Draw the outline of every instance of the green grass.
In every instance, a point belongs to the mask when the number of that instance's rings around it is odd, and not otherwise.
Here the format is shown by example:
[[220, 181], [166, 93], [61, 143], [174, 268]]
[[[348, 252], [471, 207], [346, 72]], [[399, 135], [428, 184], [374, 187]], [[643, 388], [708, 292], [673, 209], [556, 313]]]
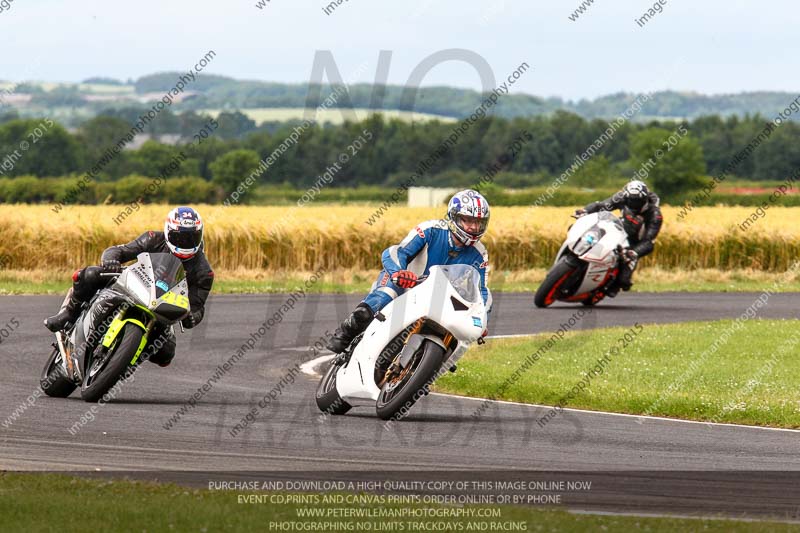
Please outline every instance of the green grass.
[[[216, 277], [212, 290], [213, 294], [233, 294], [288, 293], [296, 291], [298, 287], [303, 287], [307, 277], [289, 274], [280, 276], [270, 280], [227, 279]], [[55, 273], [42, 280], [32, 280], [0, 273], [0, 295], [65, 294], [72, 283], [70, 277], [66, 274], [59, 276]], [[306, 293], [367, 293], [372, 284], [372, 275], [368, 280], [356, 275], [350, 282], [344, 283], [321, 281], [306, 289]]]
[[[759, 292], [772, 285], [761, 281], [744, 279], [745, 280], [727, 281], [697, 280], [693, 280], [686, 282], [665, 280], [638, 284], [633, 292], [654, 292], [658, 293], [665, 292]], [[800, 291], [800, 281], [791, 282], [779, 287], [775, 292], [796, 292]]]
[[68, 289], [71, 282], [50, 280], [41, 282], [35, 282], [24, 280], [15, 280], [3, 279], [0, 283], [0, 295], [20, 295], [43, 294], [64, 294]]
[[[216, 294], [235, 294], [286, 293], [293, 292], [298, 286], [302, 286], [303, 280], [299, 278], [279, 282], [236, 280], [226, 281], [217, 279], [214, 284], [212, 292]], [[47, 281], [42, 283], [26, 281], [0, 281], [0, 295], [60, 294], [65, 294], [72, 282]], [[316, 293], [366, 293], [371, 286], [371, 282], [365, 282], [357, 284], [341, 284], [320, 282], [305, 292]]]
[[[645, 270], [635, 276], [636, 285], [633, 292], [757, 292], [771, 286], [781, 274], [721, 272], [711, 270], [688, 272], [653, 271]], [[263, 293], [286, 293], [303, 284], [306, 278], [299, 273], [284, 272], [277, 274], [263, 273], [253, 280], [253, 271], [241, 277], [236, 274], [227, 275], [218, 271], [212, 292], [220, 294]], [[39, 294], [63, 294], [70, 286], [70, 274], [53, 271], [38, 272], [0, 270], [0, 295]], [[326, 279], [317, 283], [306, 292], [315, 293], [339, 293], [354, 294], [367, 293], [377, 275], [377, 270], [368, 272], [345, 272], [335, 273], [332, 279]], [[504, 292], [534, 292], [543, 278], [545, 272], [542, 268], [525, 272], [492, 272], [489, 284], [493, 291]], [[777, 292], [800, 292], [800, 279], [783, 284], [777, 288]], [[624, 292], [618, 301], [624, 301]]]
[[[294, 291], [296, 287], [302, 287], [305, 280], [298, 277], [291, 276], [288, 278], [276, 281], [252, 281], [244, 280], [216, 281], [214, 287], [214, 291], [223, 294], [281, 293], [286, 293]], [[367, 293], [372, 284], [372, 280], [345, 284], [321, 281], [305, 291], [312, 293], [331, 293], [340, 294]]]
[[[735, 322], [729, 320], [662, 325], [645, 325], [632, 342], [602, 367], [603, 373], [593, 377], [586, 388], [563, 404], [569, 407], [634, 414], [647, 414], [696, 420], [789, 428], [800, 428], [800, 360], [797, 356], [800, 340], [800, 322], [795, 320], [756, 320], [747, 321], [724, 342], [718, 343], [716, 351], [703, 355]], [[551, 334], [523, 338], [489, 340], [486, 346], [473, 349], [459, 364], [459, 372], [444, 376], [436, 382], [437, 391], [547, 405], [557, 405], [613, 346], [621, 347], [618, 340], [629, 328], [578, 331], [592, 326], [593, 316], [589, 315], [556, 343], [500, 394], [503, 384], [529, 355], [533, 354], [550, 338]]]
[[[83, 479], [51, 474], [0, 473], [0, 513], [3, 531], [14, 532], [133, 531], [161, 532], [186, 531], [269, 531], [270, 522], [309, 520], [315, 519], [297, 519], [297, 504], [238, 504], [238, 492], [199, 490], [172, 485], [118, 480]], [[528, 531], [646, 531], [769, 532], [798, 531], [797, 526], [768, 522], [745, 522], [729, 520], [583, 515], [576, 515], [560, 510], [526, 507], [492, 506], [501, 510], [501, 518], [473, 520], [504, 522], [526, 522]], [[443, 518], [413, 519], [415, 524], [441, 522], [466, 523], [469, 519]], [[379, 519], [346, 518], [329, 518], [334, 521], [356, 525], [372, 519], [373, 529]], [[304, 507], [357, 508], [361, 505], [330, 504]], [[395, 518], [404, 528], [396, 527], [394, 531], [410, 531], [408, 519]], [[436, 505], [412, 506], [384, 505], [388, 508], [413, 507], [432, 508]]]

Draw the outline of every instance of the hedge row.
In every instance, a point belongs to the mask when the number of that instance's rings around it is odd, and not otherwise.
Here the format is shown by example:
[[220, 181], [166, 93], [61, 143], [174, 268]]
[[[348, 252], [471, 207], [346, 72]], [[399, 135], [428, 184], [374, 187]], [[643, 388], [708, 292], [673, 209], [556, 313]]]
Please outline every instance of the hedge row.
[[[73, 203], [84, 204], [127, 204], [137, 200], [146, 203], [221, 203], [227, 196], [215, 184], [198, 177], [172, 177], [165, 179], [137, 176], [129, 176], [113, 182], [91, 182], [74, 198]], [[242, 203], [262, 205], [292, 205], [304, 197], [306, 204], [310, 201], [335, 204], [366, 203], [380, 204], [388, 200], [397, 189], [373, 186], [350, 188], [325, 187], [302, 190], [288, 186], [257, 186], [243, 196]], [[612, 195], [616, 189], [578, 189], [565, 186], [554, 191], [544, 187], [511, 190], [502, 188], [492, 184], [481, 189], [494, 206], [527, 206], [534, 205], [565, 206], [583, 205]], [[81, 177], [43, 178], [23, 176], [15, 178], [0, 178], [0, 203], [22, 203], [39, 204], [60, 202], [76, 185]], [[693, 205], [700, 206], [726, 205], [757, 206], [769, 200], [770, 194], [745, 195], [716, 192]], [[800, 206], [800, 193], [778, 197], [776, 204], [786, 206]], [[406, 203], [407, 194], [403, 191], [401, 203]]]
[[[136, 200], [155, 201], [162, 203], [208, 203], [215, 202], [221, 193], [213, 184], [201, 178], [191, 177], [176, 177], [165, 179], [136, 176], [130, 176], [114, 182], [89, 182], [72, 202], [82, 204], [99, 204], [110, 203], [127, 204]], [[57, 203], [79, 184], [80, 177], [48, 178], [38, 178], [30, 176], [12, 178], [0, 178], [0, 203]]]

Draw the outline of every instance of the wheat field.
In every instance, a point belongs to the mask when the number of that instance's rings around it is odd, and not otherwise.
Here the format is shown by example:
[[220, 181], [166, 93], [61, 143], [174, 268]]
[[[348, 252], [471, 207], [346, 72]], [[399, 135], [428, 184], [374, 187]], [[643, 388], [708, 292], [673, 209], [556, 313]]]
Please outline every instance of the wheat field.
[[[226, 270], [249, 269], [279, 271], [302, 271], [351, 269], [368, 271], [380, 268], [380, 253], [384, 248], [399, 241], [419, 222], [443, 215], [441, 208], [417, 208], [393, 207], [371, 227], [365, 221], [376, 211], [374, 206], [235, 207], [201, 206], [196, 206], [206, 221], [206, 245], [208, 258], [215, 268]], [[784, 272], [800, 255], [798, 228], [800, 208], [772, 208], [745, 232], [737, 226], [754, 211], [749, 207], [697, 208], [681, 221], [677, 217], [678, 209], [666, 207], [664, 211], [664, 227], [657, 241], [656, 252], [642, 264], [668, 269], [752, 269], [773, 272]], [[0, 209], [0, 268], [21, 270], [46, 268], [63, 271], [98, 262], [101, 253], [106, 247], [131, 240], [146, 230], [162, 230], [164, 217], [171, 206], [146, 204], [116, 225], [114, 218], [119, 216], [123, 206], [69, 206], [58, 215], [47, 205], [3, 205]], [[571, 223], [572, 208], [539, 207], [494, 208], [485, 240], [493, 270], [512, 271], [549, 267]]]
[[[382, 114], [386, 120], [399, 119], [408, 122], [425, 122], [433, 120], [438, 120], [442, 122], [456, 122], [456, 118], [426, 113], [394, 110], [385, 110], [377, 111], [365, 108], [352, 108], [358, 121], [362, 121], [377, 113]], [[306, 108], [246, 108], [238, 110], [259, 125], [269, 121], [276, 121], [303, 120], [306, 116], [307, 112]], [[344, 123], [345, 117], [341, 109], [335, 108], [333, 109], [312, 109], [316, 121], [320, 123], [328, 123], [339, 125]], [[222, 110], [216, 109], [202, 109], [197, 112], [217, 117]]]

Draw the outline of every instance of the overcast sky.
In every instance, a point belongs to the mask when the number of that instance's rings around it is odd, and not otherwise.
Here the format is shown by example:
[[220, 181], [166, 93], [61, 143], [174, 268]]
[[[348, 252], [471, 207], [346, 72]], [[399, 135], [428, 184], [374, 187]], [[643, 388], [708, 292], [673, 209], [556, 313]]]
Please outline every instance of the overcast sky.
[[[218, 54], [206, 72], [239, 78], [307, 84], [316, 50], [331, 50], [347, 83], [373, 81], [379, 50], [393, 51], [389, 82], [404, 85], [413, 69], [426, 57], [442, 49], [463, 48], [477, 53], [487, 61], [499, 81], [525, 61], [533, 68], [513, 87], [513, 92], [578, 99], [622, 91], [631, 92], [665, 89], [714, 93], [766, 90], [800, 91], [800, 71], [794, 63], [799, 18], [797, 4], [784, 0], [667, 0], [662, 12], [640, 27], [635, 21], [654, 3], [649, 1], [596, 0], [574, 23], [568, 18], [581, 1], [503, 0], [408, 0], [402, 1], [346, 0], [330, 16], [322, 12], [327, 0], [270, 0], [264, 9], [255, 8], [256, 0], [213, 1], [187, 0], [125, 2], [93, 0], [67, 2], [52, 0], [14, 0], [0, 15], [3, 40], [0, 79], [15, 80], [79, 81], [95, 75], [126, 79], [164, 70], [187, 70], [211, 48]], [[451, 61], [432, 70], [422, 84], [480, 88], [479, 78], [473, 66]]]

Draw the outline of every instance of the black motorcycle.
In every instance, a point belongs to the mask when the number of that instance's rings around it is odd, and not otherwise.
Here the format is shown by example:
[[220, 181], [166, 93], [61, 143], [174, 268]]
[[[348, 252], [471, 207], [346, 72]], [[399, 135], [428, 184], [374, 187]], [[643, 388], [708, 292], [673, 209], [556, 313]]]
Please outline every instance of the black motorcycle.
[[135, 261], [118, 274], [105, 273], [100, 275], [116, 277], [114, 282], [98, 292], [92, 300], [84, 306], [80, 315], [73, 325], [55, 334], [56, 340], [41, 377], [41, 388], [48, 396], [66, 398], [80, 385], [82, 399], [88, 402], [97, 402], [121, 380], [130, 376], [149, 353], [153, 353], [151, 334], [156, 323], [172, 325], [188, 315], [190, 309], [187, 284], [181, 261], [169, 253], [140, 253]]

